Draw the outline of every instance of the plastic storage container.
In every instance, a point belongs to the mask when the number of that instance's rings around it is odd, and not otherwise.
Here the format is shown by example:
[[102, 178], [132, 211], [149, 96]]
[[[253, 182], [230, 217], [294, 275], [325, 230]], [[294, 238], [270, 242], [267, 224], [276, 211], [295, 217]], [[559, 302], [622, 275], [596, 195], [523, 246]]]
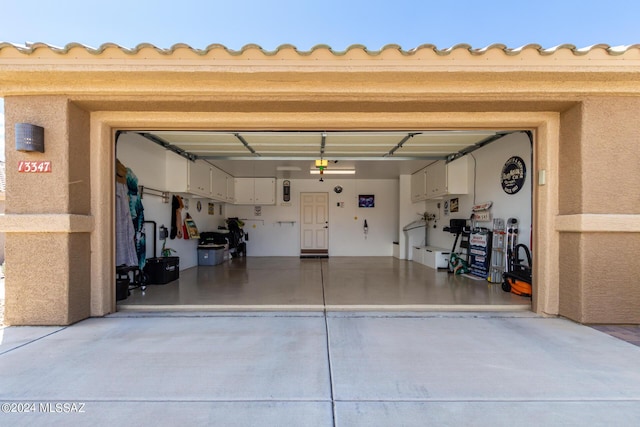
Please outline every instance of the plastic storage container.
[[224, 257], [225, 247], [224, 245], [218, 245], [214, 246], [198, 246], [198, 266], [212, 266], [220, 264], [225, 261]]
[[179, 278], [179, 257], [156, 257], [152, 258], [147, 258], [144, 271], [147, 276], [147, 284], [166, 284]]

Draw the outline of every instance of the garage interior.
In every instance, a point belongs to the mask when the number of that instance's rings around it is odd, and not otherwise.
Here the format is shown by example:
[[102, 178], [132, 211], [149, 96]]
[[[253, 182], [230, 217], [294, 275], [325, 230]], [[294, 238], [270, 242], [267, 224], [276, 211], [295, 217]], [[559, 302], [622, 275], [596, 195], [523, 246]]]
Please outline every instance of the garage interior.
[[[164, 284], [130, 285], [129, 295], [117, 303], [118, 310], [320, 310], [531, 310], [531, 299], [503, 291], [500, 282], [491, 282], [475, 274], [451, 274], [448, 258], [453, 247], [464, 259], [468, 252], [449, 228], [452, 219], [465, 221], [469, 229], [493, 230], [493, 218], [518, 218], [520, 229], [519, 242], [531, 248], [532, 210], [532, 182], [528, 175], [520, 192], [509, 194], [500, 186], [504, 163], [516, 155], [532, 170], [532, 134], [518, 130], [443, 130], [389, 131], [254, 131], [122, 130], [116, 133], [116, 158], [134, 173], [144, 211], [145, 259], [160, 257], [162, 249], [170, 248], [171, 255], [179, 257], [179, 277]], [[201, 234], [227, 227], [226, 218], [241, 219], [246, 247], [246, 257], [225, 253], [224, 260], [212, 266], [202, 260], [203, 249], [198, 238], [161, 238], [161, 230], [171, 230], [172, 195], [180, 195], [185, 205], [181, 214], [189, 214]], [[301, 196], [326, 194], [324, 237], [305, 253], [305, 220]], [[429, 180], [427, 166], [455, 162], [464, 163], [464, 173], [449, 178], [449, 191], [435, 196], [414, 194], [416, 177]], [[209, 185], [199, 186], [191, 182], [190, 168], [199, 162], [209, 169]], [[244, 181], [257, 179], [267, 183], [267, 190], [247, 198]], [[470, 220], [474, 206], [490, 204], [481, 220]], [[442, 252], [434, 265], [422, 258], [435, 247]], [[454, 189], [452, 179], [461, 180], [464, 189]], [[361, 205], [364, 196], [373, 206]]]

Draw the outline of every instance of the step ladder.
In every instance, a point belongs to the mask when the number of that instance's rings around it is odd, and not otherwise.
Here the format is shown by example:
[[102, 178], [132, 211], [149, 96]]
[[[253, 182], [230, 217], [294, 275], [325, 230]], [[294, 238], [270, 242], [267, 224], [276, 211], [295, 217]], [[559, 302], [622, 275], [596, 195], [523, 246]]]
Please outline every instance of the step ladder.
[[501, 218], [493, 218], [493, 230], [492, 245], [489, 274], [487, 278], [488, 281], [494, 283], [502, 283], [506, 265], [506, 252], [507, 234], [505, 224], [505, 220]]

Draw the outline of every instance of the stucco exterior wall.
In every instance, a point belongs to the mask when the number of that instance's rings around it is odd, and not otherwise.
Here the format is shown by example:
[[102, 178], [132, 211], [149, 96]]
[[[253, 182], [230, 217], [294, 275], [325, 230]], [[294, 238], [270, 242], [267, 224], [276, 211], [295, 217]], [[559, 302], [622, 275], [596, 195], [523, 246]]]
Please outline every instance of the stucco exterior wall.
[[582, 212], [596, 214], [640, 214], [640, 192], [638, 186], [640, 182], [640, 133], [638, 127], [640, 112], [640, 97], [605, 97], [586, 99], [583, 103], [583, 137], [581, 142], [582, 186]]
[[595, 228], [560, 232], [560, 311], [562, 315], [583, 323], [640, 323], [640, 288], [637, 284], [640, 268], [634, 255], [640, 253], [640, 233], [625, 229], [624, 220], [640, 213], [640, 136], [635, 118], [640, 114], [640, 97], [616, 98], [607, 97], [587, 100], [561, 115], [560, 168], [560, 214], [596, 218], [601, 222]]
[[583, 256], [580, 264], [583, 284], [582, 309], [581, 317], [574, 319], [583, 323], [592, 324], [605, 324], [609, 323], [620, 324], [640, 324], [640, 287], [638, 281], [640, 274], [640, 266], [635, 256], [640, 253], [640, 233], [599, 233], [586, 233], [581, 239], [581, 244]]
[[568, 318], [579, 321], [582, 317], [583, 305], [583, 285], [585, 279], [582, 268], [584, 260], [582, 252], [583, 249], [581, 235], [578, 233], [561, 233], [559, 248], [562, 255], [560, 258], [560, 271], [559, 280], [561, 284], [559, 287], [559, 313]]
[[25, 122], [35, 124], [45, 129], [45, 153], [28, 153], [7, 149], [7, 164], [17, 165], [20, 160], [46, 160], [52, 162], [52, 172], [39, 174], [19, 173], [16, 166], [7, 168], [7, 181], [11, 183], [8, 187], [6, 212], [15, 229], [8, 230], [6, 241], [6, 252], [10, 254], [6, 269], [5, 297], [6, 303], [5, 321], [9, 324], [28, 325], [66, 325], [88, 317], [91, 284], [90, 253], [90, 234], [86, 228], [75, 225], [81, 213], [86, 218], [90, 211], [89, 146], [89, 114], [70, 104], [66, 97], [12, 97], [5, 100], [7, 131], [7, 141], [14, 141], [14, 123]]
[[561, 114], [559, 157], [560, 168], [559, 173], [559, 190], [562, 196], [559, 200], [559, 213], [563, 215], [577, 214], [582, 212], [582, 151], [581, 142], [583, 135], [583, 122], [582, 111], [583, 107], [582, 103], [579, 103]]
[[68, 166], [68, 173], [69, 203], [68, 212], [74, 214], [82, 214], [86, 215], [90, 214], [91, 208], [91, 176], [90, 153], [91, 149], [90, 142], [90, 114], [72, 103], [68, 104]]

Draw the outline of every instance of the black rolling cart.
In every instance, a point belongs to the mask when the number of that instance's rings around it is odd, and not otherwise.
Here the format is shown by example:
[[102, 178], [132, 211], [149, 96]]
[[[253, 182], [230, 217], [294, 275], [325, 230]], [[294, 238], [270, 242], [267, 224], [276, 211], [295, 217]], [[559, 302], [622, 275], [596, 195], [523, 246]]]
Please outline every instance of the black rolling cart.
[[[448, 266], [448, 273], [457, 273], [459, 269], [468, 271], [469, 255], [468, 248], [469, 250], [469, 243], [470, 231], [467, 225], [467, 220], [463, 219], [451, 219], [449, 227], [444, 227], [443, 231], [455, 234], [455, 238], [450, 255]], [[458, 242], [460, 242], [460, 251], [457, 252]]]

